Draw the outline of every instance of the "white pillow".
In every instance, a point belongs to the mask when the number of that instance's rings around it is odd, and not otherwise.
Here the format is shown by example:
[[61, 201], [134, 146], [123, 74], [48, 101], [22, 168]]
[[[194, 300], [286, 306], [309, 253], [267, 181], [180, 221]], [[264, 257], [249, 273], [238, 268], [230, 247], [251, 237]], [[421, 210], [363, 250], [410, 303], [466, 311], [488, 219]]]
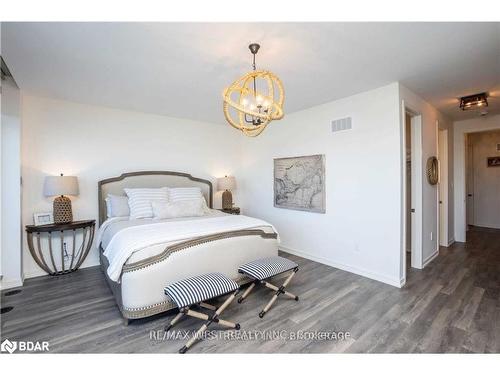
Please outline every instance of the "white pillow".
[[203, 206], [203, 200], [199, 198], [196, 200], [192, 200], [173, 202], [168, 202], [166, 203], [157, 201], [153, 201], [151, 204], [155, 220], [156, 219], [164, 219], [186, 217], [193, 217], [206, 215]]
[[205, 214], [210, 214], [210, 209], [207, 204], [205, 199], [202, 194], [200, 187], [191, 187], [189, 188], [169, 188], [169, 202], [173, 202], [190, 201], [194, 200], [197, 201], [201, 198], [203, 209]]
[[169, 188], [169, 201], [172, 202], [185, 201], [192, 200], [196, 200], [202, 197], [201, 189], [197, 187], [194, 187], [190, 188]]
[[116, 195], [108, 194], [106, 200], [105, 198], [108, 218], [115, 217], [126, 217], [130, 215], [130, 211], [128, 202], [128, 198], [125, 196], [120, 196]]
[[203, 197], [201, 198], [202, 202], [202, 207], [205, 214], [209, 214], [211, 213], [211, 209], [208, 207], [205, 197]]
[[105, 200], [106, 206], [106, 210], [107, 216], [108, 218], [112, 217], [111, 210], [111, 202], [109, 198], [107, 197]]
[[149, 218], [153, 218], [152, 202], [157, 201], [166, 204], [168, 201], [168, 188], [164, 187], [165, 188], [136, 188], [132, 189], [128, 188], [124, 189], [129, 199], [128, 202], [130, 210], [130, 219]]

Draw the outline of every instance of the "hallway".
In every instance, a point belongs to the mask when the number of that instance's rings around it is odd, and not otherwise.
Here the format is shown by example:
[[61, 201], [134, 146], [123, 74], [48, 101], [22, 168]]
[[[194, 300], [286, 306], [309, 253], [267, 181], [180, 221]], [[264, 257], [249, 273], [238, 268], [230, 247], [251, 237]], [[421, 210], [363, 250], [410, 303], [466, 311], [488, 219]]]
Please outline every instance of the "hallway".
[[428, 289], [428, 296], [432, 299], [427, 314], [428, 331], [420, 338], [415, 332], [415, 336], [408, 333], [403, 335], [407, 340], [411, 337], [420, 341], [413, 350], [419, 352], [498, 352], [500, 348], [500, 230], [476, 227], [472, 227], [467, 233], [467, 243], [456, 243], [448, 248], [440, 247], [440, 256], [422, 271], [409, 269], [408, 280], [405, 289], [415, 292], [423, 288]]

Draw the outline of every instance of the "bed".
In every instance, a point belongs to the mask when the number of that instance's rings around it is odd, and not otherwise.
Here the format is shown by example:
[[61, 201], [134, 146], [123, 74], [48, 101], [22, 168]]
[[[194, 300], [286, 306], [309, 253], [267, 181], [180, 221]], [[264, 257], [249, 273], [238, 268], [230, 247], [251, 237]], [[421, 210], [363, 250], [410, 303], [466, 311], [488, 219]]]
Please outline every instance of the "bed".
[[[186, 173], [163, 171], [142, 171], [125, 173], [120, 176], [103, 180], [98, 182], [99, 224], [98, 243], [101, 267], [123, 317], [128, 325], [129, 320], [143, 318], [167, 311], [177, 307], [163, 292], [165, 285], [185, 278], [211, 272], [221, 272], [241, 284], [248, 282], [247, 278], [238, 274], [237, 270], [240, 265], [260, 258], [277, 255], [279, 238], [274, 228], [268, 223], [244, 216], [229, 215], [213, 209], [213, 187], [209, 180], [198, 178]], [[147, 219], [130, 220], [126, 219], [107, 219], [105, 198], [110, 194], [124, 195], [124, 188], [158, 188], [161, 187], [199, 187], [210, 209], [204, 217], [159, 220]]]

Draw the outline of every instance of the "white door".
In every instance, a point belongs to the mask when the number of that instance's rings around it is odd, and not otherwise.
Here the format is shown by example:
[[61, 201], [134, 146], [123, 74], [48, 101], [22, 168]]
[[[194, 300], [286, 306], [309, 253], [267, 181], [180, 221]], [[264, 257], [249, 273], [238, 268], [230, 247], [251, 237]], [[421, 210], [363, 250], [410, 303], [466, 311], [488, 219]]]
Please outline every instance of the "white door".
[[496, 150], [497, 146], [500, 142], [500, 131], [486, 131], [484, 132], [474, 133], [470, 135], [473, 157], [473, 166], [472, 170], [473, 178], [473, 198], [473, 222], [475, 226], [493, 228], [500, 228], [500, 167], [488, 167], [487, 161], [488, 157], [500, 155]]
[[423, 206], [422, 201], [422, 179], [423, 175], [422, 160], [422, 122], [421, 115], [413, 115], [411, 118], [411, 173], [411, 232], [411, 266], [420, 269], [423, 267], [422, 262], [422, 210]]
[[439, 245], [447, 247], [448, 245], [448, 142], [447, 138], [448, 132], [447, 130], [439, 130], [438, 135], [438, 146], [439, 172], [439, 214]]
[[471, 143], [467, 138], [466, 154], [467, 152], [466, 161], [466, 218], [467, 230], [469, 225], [474, 225], [474, 180], [473, 157], [473, 148]]

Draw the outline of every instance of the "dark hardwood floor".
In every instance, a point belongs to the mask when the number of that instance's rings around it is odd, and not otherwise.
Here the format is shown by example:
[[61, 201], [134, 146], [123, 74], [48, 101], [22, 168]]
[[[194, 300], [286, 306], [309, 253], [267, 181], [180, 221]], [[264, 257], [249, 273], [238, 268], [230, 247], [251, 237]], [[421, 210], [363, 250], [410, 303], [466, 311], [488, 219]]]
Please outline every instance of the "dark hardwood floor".
[[[299, 263], [301, 268], [291, 284], [290, 291], [300, 295], [299, 303], [284, 297], [276, 303], [263, 320], [256, 315], [271, 296], [270, 292], [262, 288], [251, 294], [243, 304], [234, 303], [223, 313], [223, 318], [241, 323], [242, 327], [238, 337], [216, 338], [211, 336], [193, 346], [190, 352], [389, 352], [455, 352], [500, 353], [500, 231], [474, 229], [468, 233], [468, 242], [441, 249], [439, 257], [423, 270], [408, 270], [406, 287], [400, 289], [324, 265], [286, 254]], [[120, 352], [163, 353], [176, 352], [186, 340], [163, 340], [153, 337], [173, 316], [173, 312], [134, 322], [125, 327], [99, 268], [88, 268], [69, 275], [57, 277], [43, 277], [27, 280], [20, 294], [5, 296], [2, 291], [2, 306], [14, 306], [13, 310], [1, 315], [1, 339], [50, 341], [50, 352]], [[301, 330], [308, 335], [315, 331], [335, 332], [349, 332], [350, 337], [343, 340], [330, 340], [324, 337], [319, 340], [303, 337], [299, 340], [285, 340], [283, 334], [294, 333]], [[174, 332], [196, 329], [201, 321], [186, 317], [175, 328]], [[281, 336], [274, 340], [260, 336], [264, 330], [269, 335]], [[214, 323], [210, 329], [218, 328]]]

